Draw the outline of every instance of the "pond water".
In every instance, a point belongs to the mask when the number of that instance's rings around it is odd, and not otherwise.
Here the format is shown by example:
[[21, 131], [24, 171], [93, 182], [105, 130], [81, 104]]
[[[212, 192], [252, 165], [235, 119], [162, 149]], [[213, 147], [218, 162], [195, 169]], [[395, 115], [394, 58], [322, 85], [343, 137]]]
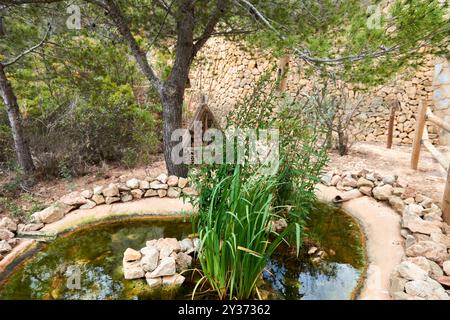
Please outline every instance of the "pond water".
[[[124, 250], [129, 247], [139, 249], [145, 245], [146, 240], [164, 237], [175, 237], [179, 239], [186, 237], [192, 232], [190, 223], [175, 221], [166, 222], [145, 220], [111, 223], [75, 232], [42, 246], [40, 250], [14, 269], [7, 277], [0, 275], [0, 299], [189, 299], [196, 280], [196, 275], [187, 276], [187, 280], [180, 289], [149, 289], [144, 280], [124, 280], [122, 269], [122, 258]], [[282, 254], [288, 250], [280, 250], [270, 261], [263, 275], [264, 282], [260, 289], [271, 299], [349, 299], [357, 286], [365, 264], [365, 260], [359, 227], [355, 222], [342, 212], [319, 203], [312, 213], [307, 224], [308, 239], [320, 244], [321, 249], [331, 253], [320, 263], [313, 263], [305, 253], [298, 258]], [[75, 272], [81, 273], [80, 283], [75, 282]]]

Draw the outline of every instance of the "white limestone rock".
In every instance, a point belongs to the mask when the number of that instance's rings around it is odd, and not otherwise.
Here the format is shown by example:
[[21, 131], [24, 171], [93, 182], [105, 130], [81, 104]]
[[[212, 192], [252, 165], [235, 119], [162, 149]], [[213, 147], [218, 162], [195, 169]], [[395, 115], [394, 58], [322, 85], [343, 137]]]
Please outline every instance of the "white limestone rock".
[[450, 260], [448, 260], [444, 262], [443, 265], [443, 270], [447, 276], [450, 276]]
[[139, 180], [135, 178], [133, 178], [131, 179], [126, 181], [126, 186], [131, 189], [135, 189], [139, 188]]
[[185, 280], [185, 277], [179, 274], [175, 274], [173, 275], [165, 276], [162, 278], [162, 282], [163, 286], [179, 286], [183, 284]]
[[140, 259], [142, 255], [141, 254], [140, 252], [131, 248], [127, 248], [124, 253], [123, 261], [135, 261]]
[[194, 246], [192, 240], [188, 238], [182, 239], [184, 240], [179, 241], [180, 246], [180, 250], [183, 252], [186, 252], [194, 249]]
[[143, 255], [141, 259], [141, 265], [144, 271], [149, 272], [151, 272], [155, 270], [158, 264], [159, 260], [159, 252], [156, 248], [152, 247], [146, 247], [140, 250]]
[[177, 272], [181, 272], [186, 270], [190, 268], [192, 264], [192, 257], [189, 255], [183, 252], [178, 252], [180, 253], [176, 254], [175, 260], [176, 264], [176, 270]]
[[177, 176], [173, 175], [172, 175], [168, 177], [167, 183], [169, 187], [176, 187], [178, 185], [179, 179]]
[[120, 196], [120, 192], [118, 186], [115, 184], [112, 183], [105, 187], [102, 192], [105, 197], [116, 197]]
[[159, 181], [154, 181], [150, 183], [150, 188], [155, 190], [159, 190], [161, 189], [166, 190], [168, 189], [168, 185], [166, 184], [164, 184]]
[[0, 228], [4, 228], [8, 230], [13, 232], [17, 231], [18, 227], [18, 226], [11, 218], [7, 217], [2, 217], [4, 218], [0, 219]]
[[155, 179], [161, 182], [162, 184], [166, 184], [168, 180], [168, 176], [165, 173], [161, 174]]
[[0, 240], [0, 253], [6, 254], [4, 253], [9, 253], [12, 249], [11, 245], [5, 240]]
[[413, 232], [416, 232], [429, 235], [433, 233], [440, 233], [441, 231], [440, 227], [436, 223], [428, 221], [426, 221], [417, 216], [416, 214], [410, 213], [406, 210], [405, 211], [402, 218], [402, 227], [408, 229]]
[[154, 278], [163, 276], [174, 275], [176, 272], [176, 263], [174, 258], [172, 257], [167, 257], [163, 259], [162, 259], [159, 264], [154, 271], [150, 273], [149, 278]]
[[393, 190], [393, 188], [391, 185], [387, 184], [386, 185], [380, 186], [378, 186], [372, 189], [372, 191], [374, 198], [378, 200], [383, 201], [387, 200], [392, 194]]
[[123, 270], [125, 279], [129, 280], [142, 278], [145, 276], [145, 272], [142, 268], [139, 260], [135, 261], [123, 261]]
[[158, 287], [162, 285], [162, 277], [154, 278], [152, 278], [146, 276], [150, 274], [148, 273], [145, 274], [147, 284], [148, 284], [150, 288], [154, 288]]
[[419, 241], [419, 242], [411, 246], [406, 249], [406, 255], [409, 257], [413, 257], [422, 256], [427, 258], [437, 263], [442, 263], [450, 258], [447, 252], [446, 246], [432, 241]]

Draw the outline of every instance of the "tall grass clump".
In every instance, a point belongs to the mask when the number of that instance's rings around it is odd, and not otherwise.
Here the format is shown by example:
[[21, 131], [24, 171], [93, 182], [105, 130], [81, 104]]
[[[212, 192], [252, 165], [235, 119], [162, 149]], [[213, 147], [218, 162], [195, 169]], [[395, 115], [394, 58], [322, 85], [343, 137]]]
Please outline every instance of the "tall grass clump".
[[[258, 297], [258, 281], [273, 252], [282, 244], [288, 247], [290, 253], [298, 255], [303, 236], [303, 225], [316, 200], [314, 188], [328, 159], [327, 154], [330, 136], [326, 130], [325, 122], [321, 116], [325, 111], [318, 108], [315, 97], [287, 97], [276, 92], [276, 84], [267, 75], [260, 80], [252, 93], [230, 113], [226, 128], [256, 129], [257, 137], [261, 129], [279, 129], [279, 169], [270, 174], [260, 174], [260, 165], [249, 163], [247, 158], [248, 154], [244, 154], [242, 163], [204, 164], [191, 170], [191, 178], [199, 193], [198, 197], [191, 199], [198, 208], [198, 214], [193, 221], [193, 231], [199, 235], [201, 246], [198, 255], [202, 276], [193, 293], [214, 291], [219, 299], [249, 299]], [[277, 234], [271, 227], [273, 220], [285, 219], [289, 226], [282, 232]]]
[[282, 241], [284, 234], [271, 233], [269, 224], [274, 215], [274, 208], [272, 207], [273, 193], [276, 188], [277, 180], [275, 176], [255, 176], [244, 180], [242, 176], [242, 166], [236, 165], [232, 174], [222, 179], [212, 190], [209, 207], [197, 220], [197, 226], [202, 246], [198, 257], [201, 265], [203, 276], [198, 285], [205, 281], [217, 294], [219, 299], [233, 298], [242, 299], [248, 299], [254, 297], [257, 290], [256, 284], [269, 258]]

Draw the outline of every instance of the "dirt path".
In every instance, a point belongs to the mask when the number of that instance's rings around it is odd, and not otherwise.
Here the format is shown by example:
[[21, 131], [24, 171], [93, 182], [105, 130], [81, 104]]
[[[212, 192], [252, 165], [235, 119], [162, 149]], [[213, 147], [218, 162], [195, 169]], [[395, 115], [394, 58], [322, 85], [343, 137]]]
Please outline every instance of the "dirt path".
[[[361, 142], [353, 145], [349, 155], [341, 157], [336, 153], [332, 153], [329, 168], [336, 168], [350, 171], [363, 169], [374, 170], [382, 174], [396, 174], [403, 179], [420, 192], [440, 203], [444, 189], [444, 186], [447, 174], [434, 159], [426, 149], [422, 148], [418, 171], [410, 169], [411, 146], [393, 146], [392, 149], [386, 149], [385, 144]], [[437, 148], [450, 159], [450, 147], [437, 146]]]

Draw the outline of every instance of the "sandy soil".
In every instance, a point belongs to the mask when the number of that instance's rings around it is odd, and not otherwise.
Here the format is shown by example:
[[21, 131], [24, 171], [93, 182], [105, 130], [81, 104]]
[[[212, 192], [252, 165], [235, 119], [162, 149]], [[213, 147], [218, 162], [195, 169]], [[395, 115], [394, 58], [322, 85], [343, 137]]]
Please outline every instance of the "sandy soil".
[[[445, 171], [426, 149], [422, 148], [420, 157], [418, 170], [413, 170], [410, 168], [411, 146], [398, 146], [394, 145], [391, 149], [386, 149], [385, 144], [375, 143], [360, 142], [354, 144], [351, 149], [349, 155], [340, 157], [337, 153], [332, 153], [329, 168], [335, 168], [352, 171], [362, 169], [375, 170], [381, 174], [396, 174], [403, 179], [420, 192], [440, 203], [444, 188], [447, 173]], [[439, 146], [436, 148], [450, 159], [450, 147]]]
[[[163, 155], [158, 155], [152, 163], [148, 165], [131, 169], [114, 165], [109, 165], [105, 164], [101, 167], [97, 167], [89, 174], [68, 180], [64, 179], [55, 179], [44, 181], [39, 181], [30, 191], [34, 198], [46, 205], [49, 205], [63, 196], [73, 191], [81, 191], [87, 189], [92, 189], [97, 185], [106, 185], [112, 182], [125, 181], [133, 177], [142, 179], [148, 176], [153, 176], [167, 171], [165, 167], [165, 163], [163, 159]], [[24, 211], [28, 211], [32, 205], [32, 201], [26, 197], [18, 197], [14, 199], [9, 196], [8, 200], [18, 206]], [[5, 216], [10, 216], [11, 213], [5, 207], [3, 213], [1, 203], [0, 206], [0, 217]], [[0, 186], [9, 180], [7, 176], [0, 176]]]
[[35, 194], [50, 202], [58, 199], [62, 196], [73, 191], [81, 191], [85, 189], [91, 189], [97, 185], [106, 185], [112, 182], [123, 181], [136, 177], [140, 179], [162, 173], [167, 171], [165, 167], [165, 163], [162, 159], [162, 154], [156, 161], [146, 166], [130, 169], [117, 166], [106, 166], [99, 168], [98, 172], [94, 172], [91, 174], [69, 180], [57, 179], [53, 181], [47, 181], [41, 182], [32, 190]]
[[[422, 149], [418, 171], [410, 169], [411, 146], [394, 146], [390, 150], [385, 148], [384, 144], [360, 142], [353, 145], [348, 155], [341, 157], [336, 153], [332, 152], [329, 168], [337, 168], [343, 170], [357, 170], [364, 169], [375, 170], [383, 174], [396, 174], [422, 193], [440, 203], [443, 192], [446, 173], [426, 149]], [[46, 205], [50, 204], [71, 191], [82, 190], [92, 188], [96, 185], [103, 185], [120, 180], [125, 181], [132, 177], [142, 178], [166, 171], [163, 156], [159, 154], [154, 162], [146, 166], [130, 169], [113, 165], [105, 165], [96, 169], [90, 174], [69, 180], [59, 179], [40, 182], [31, 190], [34, 196]], [[33, 205], [26, 197], [12, 200], [26, 212]], [[450, 148], [439, 146], [438, 149], [450, 159]], [[0, 216], [9, 215], [4, 209]], [[0, 176], [0, 185], [2, 180]]]

